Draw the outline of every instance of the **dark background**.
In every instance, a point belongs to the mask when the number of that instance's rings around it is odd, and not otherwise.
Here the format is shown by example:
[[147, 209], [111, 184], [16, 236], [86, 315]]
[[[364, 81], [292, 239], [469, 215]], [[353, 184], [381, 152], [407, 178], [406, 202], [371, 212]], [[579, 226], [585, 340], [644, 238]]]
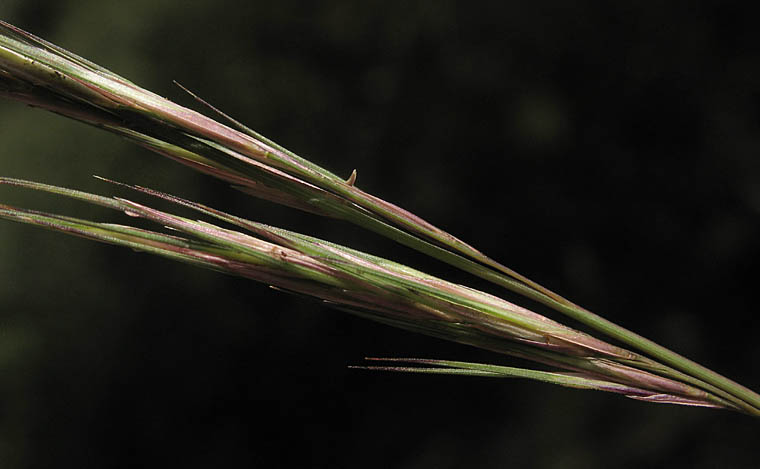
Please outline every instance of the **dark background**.
[[[193, 103], [171, 83], [174, 78], [264, 134], [345, 177], [356, 167], [359, 187], [411, 210], [519, 271], [601, 314], [756, 389], [760, 389], [756, 275], [760, 262], [760, 34], [754, 17], [731, 1], [683, 5], [649, 2], [256, 1], [172, 2], [154, 0], [51, 2], [2, 0], [0, 16], [187, 106]], [[758, 421], [728, 412], [646, 404], [607, 394], [563, 389], [533, 382], [370, 373], [346, 369], [367, 356], [416, 356], [520, 364], [515, 360], [373, 324], [254, 283], [152, 257], [7, 222], [0, 222], [0, 466], [7, 468], [66, 467], [283, 467], [444, 468], [479, 467], [594, 468], [619, 467], [757, 467]], [[255, 219], [352, 245], [482, 288], [491, 288], [358, 229], [256, 200], [98, 130], [13, 103], [0, 102], [0, 174], [112, 194], [119, 191], [89, 177], [94, 174], [153, 187]], [[124, 223], [118, 214], [0, 188], [1, 201]]]

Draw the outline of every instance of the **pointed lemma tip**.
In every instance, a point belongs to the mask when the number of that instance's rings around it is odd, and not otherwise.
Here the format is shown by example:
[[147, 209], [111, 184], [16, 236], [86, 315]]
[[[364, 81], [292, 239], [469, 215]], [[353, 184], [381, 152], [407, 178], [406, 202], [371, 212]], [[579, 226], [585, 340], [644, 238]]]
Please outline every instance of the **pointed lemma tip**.
[[369, 361], [380, 361], [384, 360], [382, 358], [374, 357], [364, 357], [364, 360]]
[[358, 170], [354, 169], [349, 177], [346, 181], [346, 184], [350, 186], [354, 186], [357, 176], [357, 171]]
[[108, 183], [121, 186], [125, 186], [125, 184], [116, 181], [108, 178], [93, 174], [92, 177], [98, 180]]

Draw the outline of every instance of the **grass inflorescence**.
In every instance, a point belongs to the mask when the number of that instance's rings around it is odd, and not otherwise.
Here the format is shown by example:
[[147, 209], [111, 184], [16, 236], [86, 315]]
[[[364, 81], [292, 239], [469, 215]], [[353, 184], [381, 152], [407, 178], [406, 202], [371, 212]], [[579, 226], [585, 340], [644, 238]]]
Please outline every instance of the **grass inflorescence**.
[[164, 99], [105, 69], [7, 23], [0, 23], [0, 95], [110, 131], [164, 156], [231, 184], [238, 190], [291, 207], [356, 224], [549, 307], [585, 324], [596, 334], [618, 341], [623, 347], [566, 326], [493, 295], [440, 279], [400, 264], [324, 240], [250, 221], [197, 203], [138, 186], [126, 187], [192, 209], [215, 223], [181, 217], [122, 198], [108, 197], [18, 179], [0, 178], [0, 184], [41, 191], [106, 207], [156, 223], [156, 230], [91, 221], [0, 204], [1, 217], [146, 252], [263, 282], [276, 288], [316, 298], [342, 310], [394, 326], [523, 358], [551, 367], [551, 371], [525, 369], [442, 360], [389, 359], [388, 364], [363, 367], [391, 371], [527, 378], [577, 388], [603, 390], [646, 401], [724, 408], [760, 416], [760, 396], [734, 382], [581, 307], [495, 261], [468, 244], [407, 211], [359, 189], [355, 170], [346, 180], [281, 147], [189, 93], [223, 119], [228, 125]]

